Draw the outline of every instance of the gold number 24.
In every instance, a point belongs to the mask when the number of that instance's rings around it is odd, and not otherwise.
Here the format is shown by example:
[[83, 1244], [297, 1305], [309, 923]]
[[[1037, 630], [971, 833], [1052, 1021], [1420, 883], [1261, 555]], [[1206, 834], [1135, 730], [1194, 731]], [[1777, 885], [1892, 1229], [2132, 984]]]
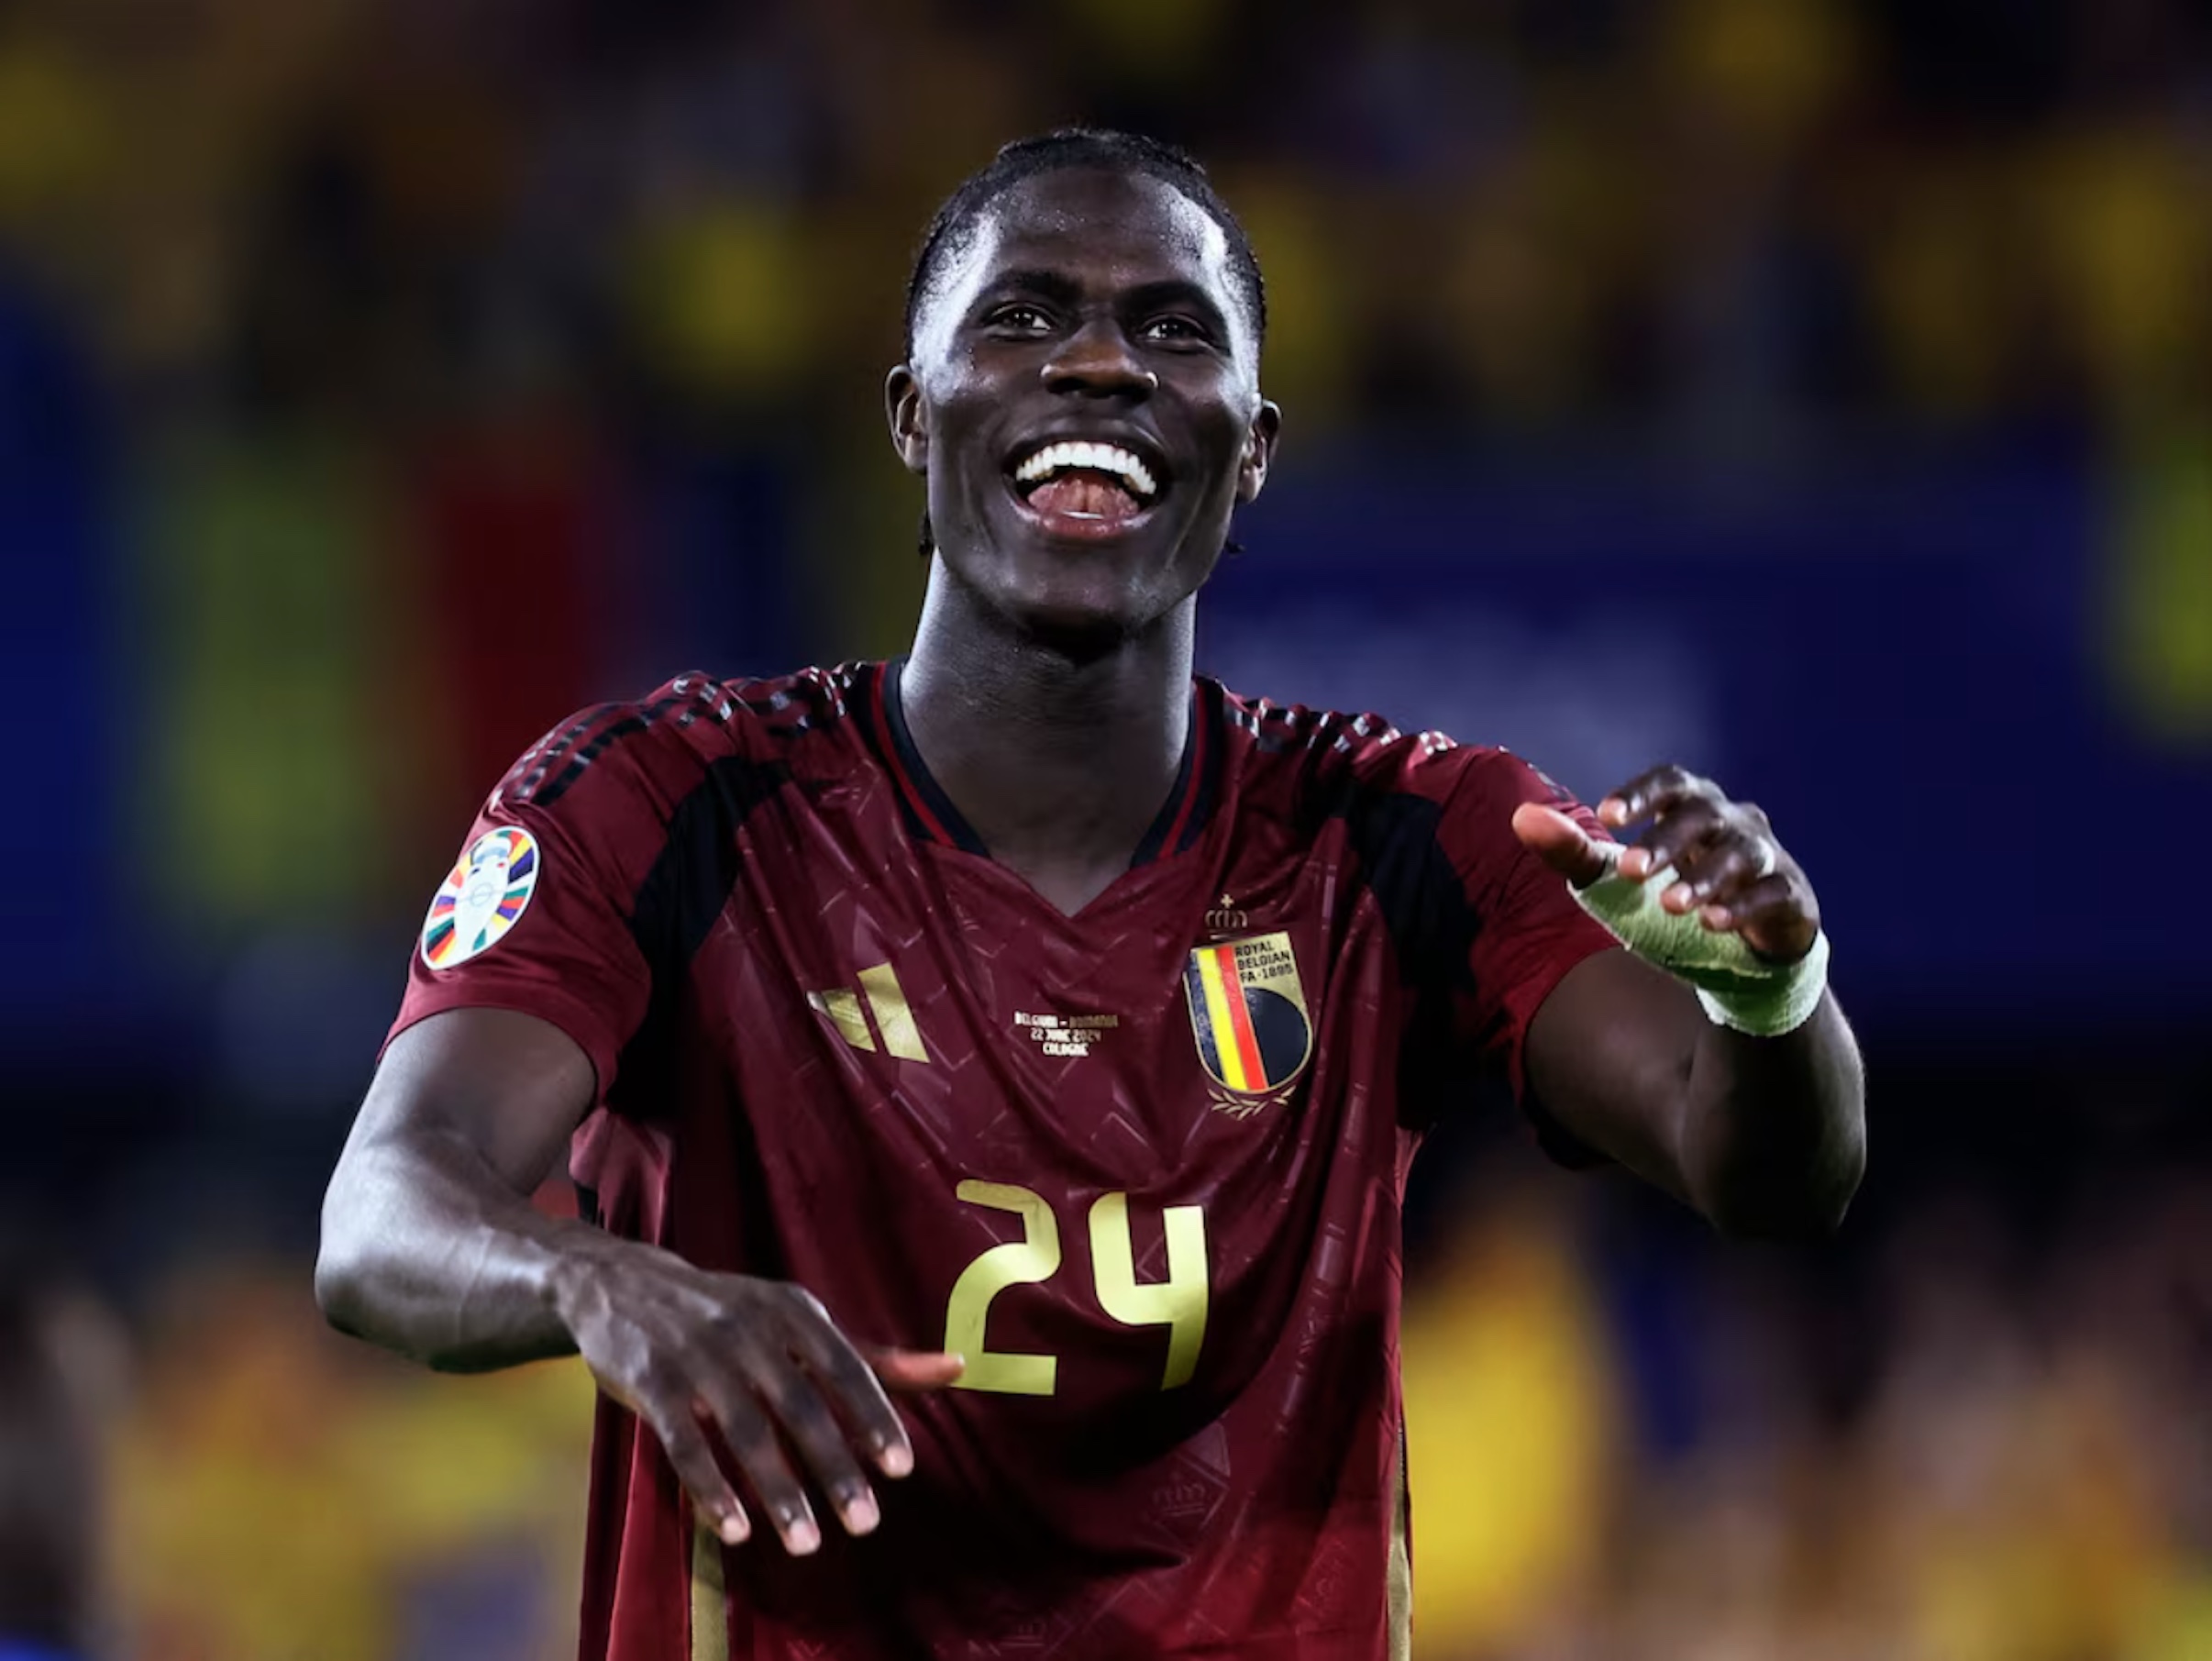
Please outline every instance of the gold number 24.
[[[955, 1190], [961, 1201], [1014, 1213], [1023, 1220], [1023, 1239], [990, 1247], [968, 1263], [949, 1295], [944, 1349], [964, 1355], [968, 1363], [958, 1387], [1003, 1393], [1048, 1396], [1055, 1391], [1057, 1358], [1049, 1355], [991, 1351], [983, 1346], [989, 1306], [998, 1293], [1012, 1286], [1042, 1282], [1058, 1271], [1062, 1259], [1057, 1222], [1046, 1200], [1028, 1188], [968, 1179]], [[1164, 1215], [1168, 1275], [1163, 1282], [1136, 1281], [1126, 1193], [1102, 1194], [1090, 1207], [1089, 1221], [1097, 1296], [1107, 1315], [1127, 1325], [1166, 1325], [1171, 1330], [1162, 1390], [1185, 1384], [1193, 1374], [1206, 1323], [1209, 1278], [1202, 1210], [1195, 1205], [1167, 1207]]]

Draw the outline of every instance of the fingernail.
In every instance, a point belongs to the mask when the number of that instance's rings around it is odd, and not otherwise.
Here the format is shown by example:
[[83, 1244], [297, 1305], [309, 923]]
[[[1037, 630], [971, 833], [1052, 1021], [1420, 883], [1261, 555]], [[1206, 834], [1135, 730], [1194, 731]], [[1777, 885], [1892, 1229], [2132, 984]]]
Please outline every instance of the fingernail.
[[1663, 904], [1668, 909], [1679, 912], [1687, 909], [1694, 898], [1689, 884], [1683, 882], [1678, 882], [1667, 889], [1663, 896]]
[[1716, 932], [1725, 932], [1732, 927], [1732, 916], [1725, 907], [1716, 905], [1703, 908], [1702, 919], [1707, 928]]
[[1609, 796], [1600, 803], [1598, 809], [1598, 815], [1602, 822], [1616, 825], [1625, 823], [1627, 818], [1626, 803], [1618, 796]]
[[895, 1478], [903, 1477], [911, 1473], [913, 1466], [913, 1457], [910, 1448], [902, 1444], [890, 1444], [879, 1449], [879, 1463], [885, 1473]]
[[723, 1514], [718, 1529], [719, 1536], [725, 1545], [737, 1545], [749, 1537], [750, 1532], [749, 1523], [742, 1512], [733, 1512]]
[[802, 1519], [790, 1523], [784, 1535], [787, 1549], [792, 1556], [808, 1556], [817, 1551], [822, 1544], [819, 1531], [813, 1520]]
[[869, 1534], [879, 1525], [880, 1519], [879, 1510], [871, 1494], [864, 1491], [851, 1499], [842, 1508], [841, 1514], [848, 1533], [857, 1535]]

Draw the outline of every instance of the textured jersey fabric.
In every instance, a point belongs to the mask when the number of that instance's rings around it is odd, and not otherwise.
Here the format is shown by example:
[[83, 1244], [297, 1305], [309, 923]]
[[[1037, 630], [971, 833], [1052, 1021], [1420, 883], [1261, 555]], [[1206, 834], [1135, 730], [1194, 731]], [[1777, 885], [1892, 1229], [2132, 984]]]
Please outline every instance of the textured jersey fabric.
[[[758, 681], [682, 675], [647, 701], [587, 711], [529, 750], [488, 801], [470, 836], [509, 861], [529, 856], [528, 888], [473, 956], [417, 950], [398, 1027], [459, 1006], [518, 1009], [560, 1026], [592, 1058], [601, 1096], [574, 1139], [570, 1171], [600, 1224], [711, 1268], [801, 1282], [857, 1340], [966, 1353], [967, 1387], [901, 1401], [917, 1453], [912, 1478], [877, 1483], [883, 1525], [857, 1542], [828, 1524], [820, 1555], [792, 1561], [769, 1538], [727, 1551], [698, 1529], [651, 1433], [603, 1398], [597, 1427], [582, 1641], [586, 1661], [905, 1655], [1380, 1657], [1403, 1650], [1407, 1511], [1397, 1373], [1400, 1197], [1421, 1133], [1495, 1067], [1524, 1095], [1523, 1042], [1535, 1008], [1573, 964], [1614, 944], [1509, 830], [1518, 803], [1545, 801], [1596, 821], [1517, 757], [1355, 717], [1244, 699], [1200, 679], [1180, 775], [1127, 872], [1069, 916], [990, 858], [928, 774], [904, 729], [895, 665], [866, 664]], [[1539, 1135], [1564, 1159], [1588, 1157], [1536, 1112]]]

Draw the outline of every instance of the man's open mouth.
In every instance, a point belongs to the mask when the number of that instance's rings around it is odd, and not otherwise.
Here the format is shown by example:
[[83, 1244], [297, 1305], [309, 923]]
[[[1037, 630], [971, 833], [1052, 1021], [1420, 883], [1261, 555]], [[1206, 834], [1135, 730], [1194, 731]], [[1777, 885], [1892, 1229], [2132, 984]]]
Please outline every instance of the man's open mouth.
[[1062, 528], [1116, 528], [1138, 517], [1157, 501], [1163, 491], [1152, 467], [1128, 448], [1108, 442], [1063, 440], [1047, 443], [1031, 452], [1012, 470], [1012, 489], [1033, 513]]

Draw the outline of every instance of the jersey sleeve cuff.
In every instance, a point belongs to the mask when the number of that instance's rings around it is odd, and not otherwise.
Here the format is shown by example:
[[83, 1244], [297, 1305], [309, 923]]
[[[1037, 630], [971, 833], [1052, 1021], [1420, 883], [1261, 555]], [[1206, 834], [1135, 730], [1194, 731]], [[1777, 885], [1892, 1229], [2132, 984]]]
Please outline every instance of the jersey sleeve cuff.
[[1526, 1049], [1528, 1035], [1543, 1002], [1571, 970], [1601, 952], [1622, 949], [1611, 936], [1594, 927], [1587, 936], [1578, 936], [1569, 948], [1546, 959], [1543, 967], [1525, 981], [1518, 998], [1516, 1037], [1507, 1057], [1507, 1074], [1513, 1099], [1532, 1129], [1540, 1146], [1555, 1163], [1571, 1169], [1587, 1168], [1609, 1162], [1607, 1156], [1584, 1142], [1560, 1123], [1533, 1093], [1527, 1076]]
[[584, 1053], [594, 1072], [594, 1105], [603, 1104], [614, 1081], [621, 1046], [607, 1032], [603, 1024], [582, 999], [540, 987], [510, 989], [456, 985], [409, 997], [406, 1007], [384, 1038], [378, 1058], [402, 1033], [433, 1015], [461, 1009], [493, 1009], [532, 1016], [555, 1026]]

